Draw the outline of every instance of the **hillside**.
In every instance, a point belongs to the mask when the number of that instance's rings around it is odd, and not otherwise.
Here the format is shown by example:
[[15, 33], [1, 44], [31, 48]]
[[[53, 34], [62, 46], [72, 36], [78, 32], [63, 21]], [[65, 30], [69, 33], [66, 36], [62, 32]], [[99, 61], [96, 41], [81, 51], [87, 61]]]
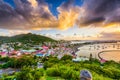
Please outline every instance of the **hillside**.
[[50, 38], [43, 36], [30, 33], [27, 34], [22, 34], [11, 37], [4, 37], [0, 36], [0, 41], [3, 42], [16, 42], [29, 43], [39, 43], [42, 42], [40, 43], [45, 42], [52, 42], [57, 41]]

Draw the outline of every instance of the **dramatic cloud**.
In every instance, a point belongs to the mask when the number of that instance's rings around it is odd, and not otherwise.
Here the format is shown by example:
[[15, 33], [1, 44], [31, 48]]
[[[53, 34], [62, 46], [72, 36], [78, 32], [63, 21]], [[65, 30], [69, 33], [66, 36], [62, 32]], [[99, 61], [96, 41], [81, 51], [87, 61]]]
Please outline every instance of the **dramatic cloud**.
[[[16, 28], [16, 27], [19, 27], [17, 25], [20, 25], [20, 22], [23, 24], [24, 24], [24, 20], [23, 17], [16, 12], [9, 4], [5, 3], [2, 0], [0, 0], [0, 26], [1, 28], [6, 28], [9, 29], [9, 28]], [[16, 24], [18, 24], [16, 25]], [[13, 24], [14, 24], [14, 25]], [[13, 25], [13, 26], [12, 26]]]
[[10, 29], [32, 29], [37, 30], [43, 28], [51, 28], [66, 29], [70, 27], [74, 26], [75, 23], [79, 15], [79, 7], [77, 6], [73, 6], [74, 1], [72, 0], [68, 0], [68, 1], [61, 4], [57, 9], [59, 13], [57, 18], [53, 15], [52, 14], [49, 9], [48, 4], [42, 0], [14, 0], [14, 2], [16, 6], [15, 8], [11, 7], [10, 5], [6, 3], [1, 0], [0, 1], [0, 26], [1, 28]]
[[74, 4], [74, 0], [67, 0], [67, 1], [62, 3], [58, 8], [57, 6], [57, 10], [59, 13], [57, 17], [53, 15], [49, 8], [48, 2], [47, 4], [45, 1], [46, 0], [14, 0], [15, 6], [16, 7], [13, 7], [7, 3], [2, 0], [0, 0], [0, 28], [4, 29], [8, 29], [29, 30], [39, 30], [43, 28], [48, 29], [54, 28], [64, 30], [74, 26], [75, 25], [77, 25], [81, 27], [84, 26], [94, 25], [103, 27], [106, 26], [115, 26], [120, 23], [120, 0], [84, 0], [84, 4], [81, 6], [77, 6]]
[[78, 6], [74, 6], [73, 3], [74, 5], [73, 0], [67, 0], [69, 1], [62, 4], [61, 5], [61, 6], [57, 8], [59, 13], [58, 18], [58, 25], [60, 29], [66, 29], [74, 26], [77, 19], [78, 19], [80, 8]]
[[81, 15], [79, 19], [77, 22], [78, 25], [83, 25], [85, 26], [93, 24], [99, 26], [111, 26], [111, 24], [113, 24], [120, 23], [120, 0], [85, 0], [84, 3], [83, 8], [83, 12], [81, 13], [82, 17]]
[[29, 1], [25, 0], [14, 0], [14, 2], [16, 6], [15, 8], [11, 7], [10, 5], [6, 3], [1, 0], [0, 1], [0, 26], [1, 28], [12, 29], [34, 29], [47, 28], [51, 28], [56, 27], [56, 25], [52, 24], [56, 22], [56, 18], [54, 17], [50, 11], [48, 6], [47, 3], [43, 2], [45, 1], [39, 0], [27, 0]]

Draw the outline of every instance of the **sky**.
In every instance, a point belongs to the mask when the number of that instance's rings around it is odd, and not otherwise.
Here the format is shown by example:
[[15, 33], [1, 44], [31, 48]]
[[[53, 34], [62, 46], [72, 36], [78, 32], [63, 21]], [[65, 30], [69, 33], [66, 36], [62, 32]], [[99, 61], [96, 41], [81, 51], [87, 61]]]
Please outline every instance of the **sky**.
[[120, 0], [0, 0], [0, 35], [3, 36], [12, 36], [20, 34], [24, 34], [31, 33], [44, 35], [55, 39], [74, 40], [120, 40]]

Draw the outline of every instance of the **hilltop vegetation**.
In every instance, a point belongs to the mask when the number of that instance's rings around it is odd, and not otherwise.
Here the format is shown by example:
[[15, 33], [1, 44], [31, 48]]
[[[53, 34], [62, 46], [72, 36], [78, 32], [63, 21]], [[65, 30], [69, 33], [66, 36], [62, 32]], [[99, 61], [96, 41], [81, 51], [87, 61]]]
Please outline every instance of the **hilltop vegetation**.
[[28, 43], [32, 43], [36, 44], [37, 43], [50, 42], [55, 42], [56, 40], [50, 38], [40, 35], [33, 34], [31, 33], [27, 33], [29, 34], [24, 34], [18, 35], [11, 37], [4, 37], [2, 36], [0, 37], [0, 41], [4, 43], [15, 42]]
[[[6, 60], [6, 64], [0, 66], [9, 65], [7, 66], [15, 68], [19, 68], [22, 70], [19, 72], [15, 73], [12, 75], [7, 75], [5, 76], [5, 80], [14, 80], [9, 78], [16, 78], [16, 80], [58, 80], [56, 79], [63, 80], [79, 80], [80, 76], [80, 70], [81, 70], [85, 69], [90, 71], [91, 72], [93, 76], [93, 80], [119, 80], [120, 78], [120, 64], [113, 61], [109, 61], [101, 65], [101, 63], [97, 60], [93, 59], [90, 61], [73, 62], [71, 59], [72, 59], [72, 57], [68, 55], [66, 55], [59, 59], [56, 57], [51, 56], [42, 58], [36, 57], [32, 56], [34, 57], [23, 56], [23, 58], [19, 58], [18, 60], [9, 58], [7, 62]], [[33, 63], [36, 63], [36, 61], [39, 62], [37, 61], [44, 63], [43, 68], [37, 68], [37, 65]], [[32, 67], [30, 61], [32, 61]], [[16, 62], [19, 61], [19, 63]], [[21, 65], [23, 66], [18, 66]], [[4, 75], [3, 76], [4, 78]]]

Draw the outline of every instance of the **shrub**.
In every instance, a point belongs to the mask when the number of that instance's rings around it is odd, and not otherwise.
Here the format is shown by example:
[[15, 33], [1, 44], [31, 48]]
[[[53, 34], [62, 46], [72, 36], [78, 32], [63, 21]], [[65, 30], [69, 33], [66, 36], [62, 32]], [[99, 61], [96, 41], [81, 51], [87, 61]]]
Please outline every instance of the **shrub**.
[[65, 55], [60, 59], [64, 61], [68, 60], [72, 60], [72, 56], [70, 55]]
[[46, 72], [48, 76], [52, 76], [55, 77], [62, 75], [61, 74], [59, 70], [60, 69], [52, 68], [48, 68]]

